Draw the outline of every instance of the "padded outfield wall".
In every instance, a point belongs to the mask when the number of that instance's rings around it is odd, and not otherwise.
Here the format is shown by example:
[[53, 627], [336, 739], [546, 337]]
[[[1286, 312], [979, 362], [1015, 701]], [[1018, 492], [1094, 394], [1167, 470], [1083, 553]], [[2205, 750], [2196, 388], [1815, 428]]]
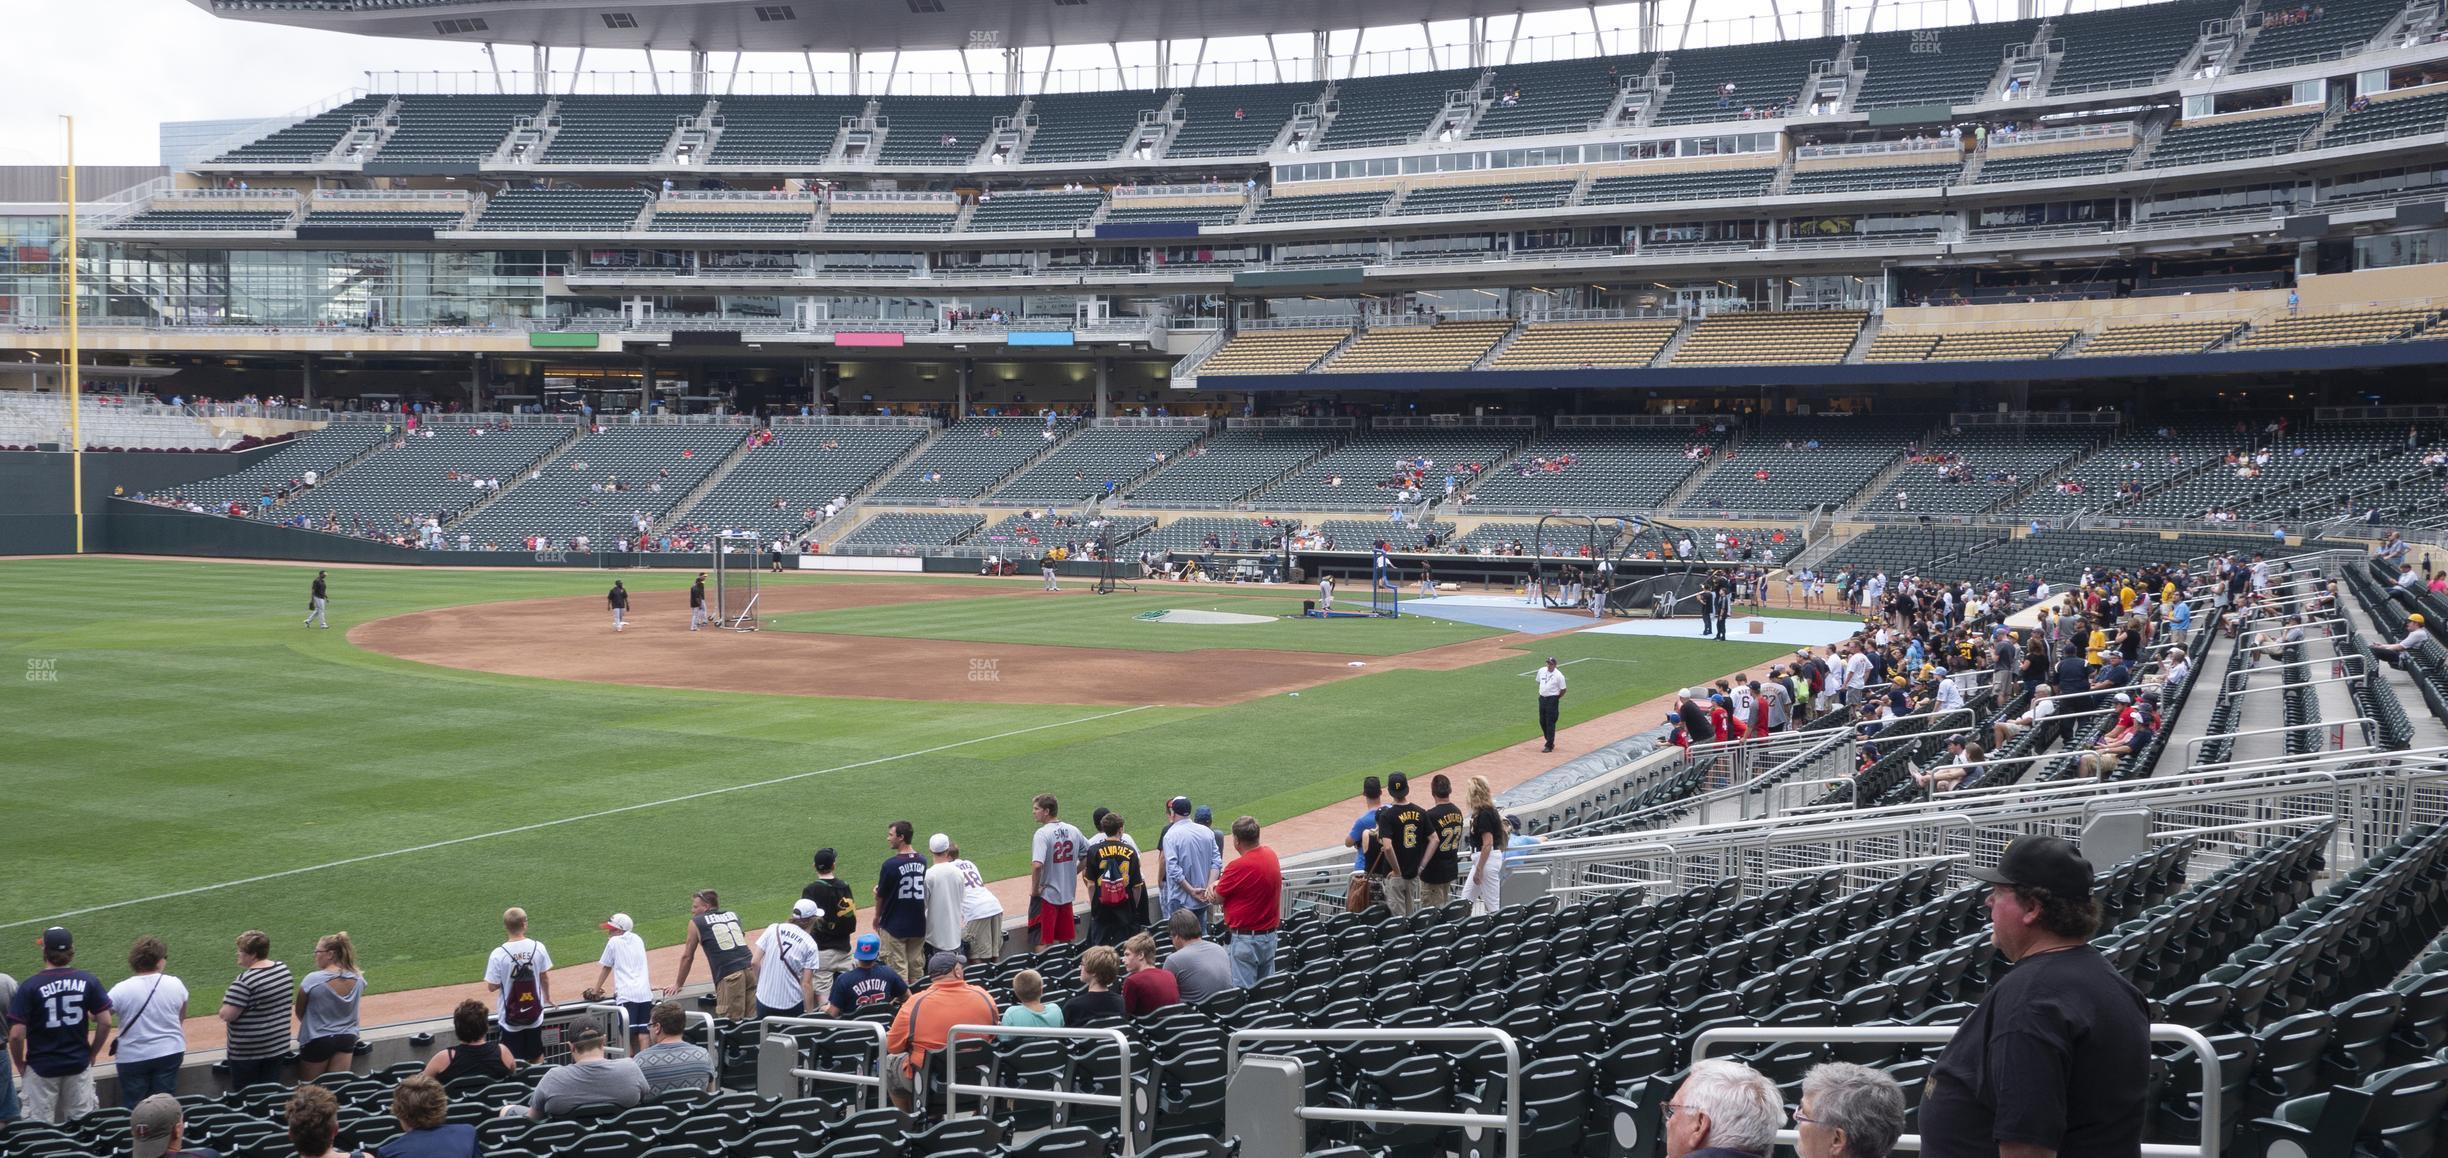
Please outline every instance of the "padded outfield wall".
[[[72, 514], [73, 456], [66, 452], [0, 452], [0, 555], [69, 553], [75, 549], [74, 519]], [[87, 452], [84, 456], [84, 505], [88, 551], [104, 551], [109, 501], [115, 486], [130, 494], [165, 489], [237, 472], [279, 448], [280, 443], [231, 453], [123, 452]]]

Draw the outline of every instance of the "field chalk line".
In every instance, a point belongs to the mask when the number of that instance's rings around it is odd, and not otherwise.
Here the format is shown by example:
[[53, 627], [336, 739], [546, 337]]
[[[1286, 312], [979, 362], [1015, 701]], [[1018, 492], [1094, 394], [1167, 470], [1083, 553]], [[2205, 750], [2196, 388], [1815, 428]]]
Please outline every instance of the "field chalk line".
[[1054, 722], [821, 769], [807, 771], [760, 781], [710, 789], [650, 802], [631, 804], [589, 813], [348, 858], [140, 898], [92, 906], [41, 917], [0, 923], [0, 929], [48, 924], [93, 913], [195, 895], [533, 831], [722, 795], [774, 786], [808, 778], [904, 760], [1051, 729], [1100, 721], [1148, 710], [1157, 705], [1142, 705], [1072, 720]]

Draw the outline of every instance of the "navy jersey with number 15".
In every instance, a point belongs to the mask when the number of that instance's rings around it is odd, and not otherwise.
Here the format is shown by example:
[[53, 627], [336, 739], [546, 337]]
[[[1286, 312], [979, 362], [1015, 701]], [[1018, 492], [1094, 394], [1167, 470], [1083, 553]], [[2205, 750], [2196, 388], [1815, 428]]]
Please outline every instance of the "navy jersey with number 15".
[[79, 969], [46, 969], [29, 977], [17, 990], [6, 1013], [9, 1022], [26, 1028], [28, 1066], [36, 1075], [61, 1078], [84, 1070], [92, 1063], [90, 1016], [112, 1008], [106, 990], [96, 976]]

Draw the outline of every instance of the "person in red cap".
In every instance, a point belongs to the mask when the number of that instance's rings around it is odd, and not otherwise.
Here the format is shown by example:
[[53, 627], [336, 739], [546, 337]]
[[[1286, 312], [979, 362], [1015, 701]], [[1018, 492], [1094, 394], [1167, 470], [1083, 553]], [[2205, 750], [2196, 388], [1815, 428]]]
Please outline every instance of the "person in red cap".
[[1975, 1155], [2026, 1158], [2061, 1154], [2121, 1158], [2140, 1154], [2150, 1076], [2149, 1013], [2143, 995], [2089, 942], [2101, 923], [2092, 867], [2071, 842], [2055, 836], [2025, 835], [2012, 842], [1994, 868], [1973, 870], [1972, 877], [1988, 883], [1993, 945], [2014, 965], [1959, 1028], [1939, 1058], [1920, 1109], [1921, 1154], [1935, 1158]]

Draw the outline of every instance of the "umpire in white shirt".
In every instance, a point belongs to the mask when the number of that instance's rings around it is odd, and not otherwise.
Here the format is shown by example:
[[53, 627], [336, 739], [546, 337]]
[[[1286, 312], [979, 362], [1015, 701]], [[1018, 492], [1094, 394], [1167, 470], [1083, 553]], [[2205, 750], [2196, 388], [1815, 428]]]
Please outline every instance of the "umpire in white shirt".
[[1544, 752], [1553, 752], [1555, 745], [1555, 733], [1562, 699], [1567, 689], [1566, 677], [1560, 672], [1556, 658], [1549, 656], [1544, 667], [1537, 672], [1539, 703], [1539, 723], [1545, 739]]

